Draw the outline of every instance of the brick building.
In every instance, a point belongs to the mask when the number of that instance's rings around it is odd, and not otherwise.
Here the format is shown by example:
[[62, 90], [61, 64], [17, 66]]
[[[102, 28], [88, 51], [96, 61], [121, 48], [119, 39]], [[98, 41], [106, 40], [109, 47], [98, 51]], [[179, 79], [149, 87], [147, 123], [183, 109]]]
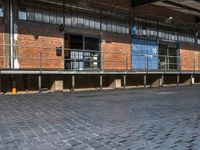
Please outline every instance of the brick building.
[[22, 0], [0, 0], [0, 66], [2, 70], [14, 70], [21, 71], [26, 70], [69, 71], [84, 71], [88, 72], [93, 71], [110, 71], [113, 75], [117, 71], [126, 72], [143, 71], [183, 71], [188, 72], [193, 71], [200, 72], [200, 44], [199, 23], [200, 12], [199, 8], [200, 4], [195, 0], [188, 3], [184, 3], [177, 1], [168, 1], [124, 0], [103, 0], [99, 1], [83, 0], [34, 0], [30, 1]]

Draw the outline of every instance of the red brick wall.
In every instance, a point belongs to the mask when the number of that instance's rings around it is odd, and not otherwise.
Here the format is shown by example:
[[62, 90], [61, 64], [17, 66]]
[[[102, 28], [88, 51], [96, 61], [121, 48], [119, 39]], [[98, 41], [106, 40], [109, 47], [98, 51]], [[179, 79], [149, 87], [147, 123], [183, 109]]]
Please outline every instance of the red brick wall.
[[190, 71], [198, 68], [195, 67], [195, 63], [196, 65], [195, 61], [196, 61], [195, 58], [196, 60], [195, 55], [195, 48], [194, 46], [182, 45], [181, 44], [180, 51], [180, 58], [181, 70], [186, 70]]
[[[18, 29], [19, 35], [17, 44], [22, 46], [15, 51], [17, 51], [18, 61], [21, 68], [26, 69], [33, 68], [37, 68], [41, 66], [45, 69], [56, 69], [54, 68], [63, 69], [64, 67], [64, 60], [63, 56], [56, 56], [55, 46], [59, 45], [63, 45], [63, 34], [59, 34], [57, 27], [53, 25], [35, 23], [27, 22], [22, 22], [18, 24]], [[131, 58], [130, 51], [131, 47], [130, 42], [130, 37], [127, 35], [108, 33], [103, 32], [100, 37], [106, 42], [102, 42], [101, 46], [103, 54], [102, 59], [105, 61], [103, 65], [104, 69], [122, 70], [127, 68], [130, 69], [130, 62]], [[42, 53], [43, 59], [44, 59], [40, 65], [40, 51], [42, 48]], [[58, 60], [52, 60], [54, 59], [60, 59]]]
[[[43, 69], [63, 69], [64, 67], [64, 55], [62, 51], [62, 56], [57, 56], [56, 53], [56, 46], [62, 46], [63, 44], [63, 33], [59, 33], [58, 26], [37, 23], [27, 22], [20, 22], [18, 25], [18, 41], [17, 43], [20, 47], [15, 51], [17, 51], [18, 61], [21, 69], [22, 68], [39, 68], [41, 64]], [[40, 57], [42, 54], [42, 61], [40, 61]]]
[[102, 33], [102, 41], [103, 39], [101, 46], [103, 54], [102, 58], [104, 62], [102, 67], [106, 70], [119, 70], [130, 69], [131, 67], [131, 62], [130, 64], [131, 58], [131, 50], [130, 37], [127, 35], [115, 35], [111, 33]]

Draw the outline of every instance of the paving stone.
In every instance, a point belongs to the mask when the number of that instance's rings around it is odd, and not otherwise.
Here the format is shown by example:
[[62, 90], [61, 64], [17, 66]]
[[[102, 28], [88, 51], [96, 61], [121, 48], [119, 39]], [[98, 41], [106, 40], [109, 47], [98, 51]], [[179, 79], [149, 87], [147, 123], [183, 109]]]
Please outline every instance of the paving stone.
[[95, 148], [98, 148], [103, 146], [104, 145], [98, 142], [94, 142], [96, 143], [92, 143], [91, 146]]
[[73, 149], [78, 150], [83, 150], [88, 148], [88, 145], [87, 145], [83, 143], [78, 145], [77, 145], [73, 147]]
[[55, 146], [54, 148], [50, 143], [44, 143], [46, 144], [37, 145], [38, 148], [42, 150], [55, 150]]
[[167, 88], [149, 89], [142, 89], [95, 92], [84, 92], [72, 94], [60, 93], [53, 93], [29, 95], [5, 96], [0, 96], [0, 150], [14, 149], [15, 150], [43, 150], [47, 149], [66, 150], [139, 150], [148, 150], [152, 149], [159, 150], [200, 150], [200, 107], [199, 103], [200, 91], [199, 93], [200, 86], [194, 86], [192, 87]]
[[119, 146], [121, 144], [114, 142], [110, 142], [105, 145], [109, 146], [110, 148], [114, 148]]
[[82, 143], [76, 140], [72, 139], [73, 140], [69, 140], [69, 143], [73, 146], [75, 146], [80, 144]]

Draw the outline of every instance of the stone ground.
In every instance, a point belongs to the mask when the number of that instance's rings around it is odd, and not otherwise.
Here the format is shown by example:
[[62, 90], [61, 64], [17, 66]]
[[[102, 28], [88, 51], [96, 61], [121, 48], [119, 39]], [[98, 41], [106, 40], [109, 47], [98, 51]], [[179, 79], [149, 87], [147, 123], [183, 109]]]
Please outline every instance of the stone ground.
[[129, 89], [125, 90], [82, 92], [73, 94], [67, 93], [57, 93], [11, 96], [0, 96], [0, 150], [128, 150], [149, 150], [153, 149], [158, 150], [200, 150], [200, 86], [195, 86], [191, 87], [180, 87], [140, 89]]

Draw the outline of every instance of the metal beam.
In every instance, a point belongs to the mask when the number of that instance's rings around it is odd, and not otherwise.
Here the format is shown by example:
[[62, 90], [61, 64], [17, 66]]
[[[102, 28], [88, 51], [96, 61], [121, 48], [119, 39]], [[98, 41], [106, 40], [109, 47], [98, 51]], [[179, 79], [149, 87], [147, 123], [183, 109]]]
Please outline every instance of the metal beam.
[[135, 7], [147, 4], [159, 1], [162, 1], [160, 0], [132, 0], [132, 7]]

